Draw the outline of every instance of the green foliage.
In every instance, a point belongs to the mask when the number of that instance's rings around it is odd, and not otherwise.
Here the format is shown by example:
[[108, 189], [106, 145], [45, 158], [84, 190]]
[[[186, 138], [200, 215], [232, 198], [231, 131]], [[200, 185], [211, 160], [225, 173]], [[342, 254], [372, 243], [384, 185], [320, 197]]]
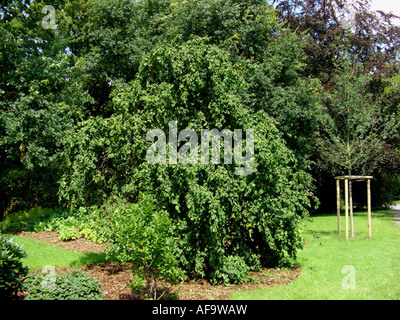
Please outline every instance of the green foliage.
[[99, 242], [98, 238], [97, 237], [96, 233], [93, 229], [89, 228], [85, 228], [79, 231], [80, 235], [81, 235], [85, 238], [93, 242]]
[[321, 107], [318, 103], [318, 95], [321, 88], [318, 80], [302, 77], [305, 66], [305, 57], [306, 40], [303, 35], [297, 35], [285, 28], [284, 23], [280, 22], [275, 12], [266, 1], [256, 1], [208, 0], [199, 2], [195, 0], [183, 1], [174, 1], [170, 9], [172, 14], [165, 14], [166, 18], [162, 22], [165, 35], [170, 41], [180, 34], [182, 43], [190, 40], [193, 35], [209, 38], [209, 43], [226, 51], [229, 55], [231, 60], [240, 71], [248, 84], [245, 92], [248, 103], [254, 111], [263, 110], [274, 119], [290, 149], [295, 150], [296, 157], [301, 160], [309, 154], [313, 148], [313, 140], [322, 112]]
[[65, 241], [79, 238], [81, 235], [91, 241], [99, 243], [104, 242], [105, 238], [106, 227], [100, 218], [106, 213], [97, 207], [86, 208], [82, 207], [76, 210], [67, 210], [59, 208], [43, 208], [39, 206], [28, 210], [19, 211], [7, 214], [2, 222], [0, 222], [0, 228], [3, 232], [18, 229], [24, 229], [31, 232], [52, 231], [56, 231], [60, 233], [60, 240]]
[[385, 82], [389, 84], [385, 89], [385, 90], [384, 94], [388, 96], [399, 91], [400, 83], [400, 72], [399, 70], [398, 74], [393, 76], [389, 78], [384, 79]]
[[[61, 196], [77, 206], [87, 203], [95, 203], [113, 195], [122, 196], [129, 201], [136, 202], [141, 191], [149, 191], [155, 195], [158, 208], [166, 210], [174, 222], [173, 233], [178, 239], [176, 255], [182, 268], [199, 276], [208, 276], [214, 283], [240, 282], [246, 268], [256, 269], [261, 266], [283, 263], [286, 254], [293, 257], [302, 246], [302, 240], [297, 230], [299, 220], [308, 215], [312, 186], [310, 176], [303, 171], [295, 156], [286, 146], [272, 119], [263, 111], [253, 112], [246, 104], [246, 91], [248, 87], [241, 73], [231, 62], [229, 53], [209, 44], [207, 39], [195, 39], [179, 45], [179, 39], [175, 46], [161, 46], [149, 53], [143, 60], [136, 80], [129, 85], [121, 86], [114, 96], [115, 112], [111, 118], [93, 118], [81, 124], [81, 128], [68, 136], [66, 148], [70, 164], [61, 182]], [[240, 176], [235, 173], [235, 166], [227, 164], [149, 164], [146, 160], [146, 151], [150, 144], [146, 139], [147, 131], [156, 127], [168, 133], [168, 123], [177, 120], [179, 128], [192, 128], [199, 134], [201, 129], [255, 129], [254, 171], [249, 176]], [[240, 276], [230, 272], [232, 263], [240, 265]]]
[[78, 230], [74, 227], [61, 227], [59, 230], [59, 240], [64, 241], [74, 240], [79, 238], [80, 234]]
[[50, 215], [55, 209], [45, 208], [38, 206], [28, 210], [19, 211], [8, 214], [4, 217], [4, 220], [0, 222], [0, 230], [5, 231], [9, 231], [9, 230], [25, 228], [31, 225], [35, 221], [41, 219]]
[[172, 226], [172, 220], [165, 211], [155, 209], [155, 204], [154, 197], [144, 194], [136, 204], [125, 203], [120, 201], [107, 207], [110, 212], [110, 219], [108, 223], [109, 229], [108, 237], [107, 241], [110, 245], [107, 250], [108, 254], [114, 256], [121, 261], [126, 262], [132, 262], [132, 271], [135, 279], [130, 285], [132, 289], [135, 293], [151, 299], [158, 299], [163, 297], [167, 290], [166, 285], [162, 289], [157, 288], [157, 279], [163, 279], [168, 278], [173, 283], [184, 276], [179, 267], [175, 254], [177, 243], [176, 236], [171, 234]]
[[349, 57], [343, 54], [342, 59], [337, 66], [337, 73], [334, 78], [335, 85], [330, 92], [326, 92], [324, 101], [327, 108], [326, 116], [319, 132], [318, 145], [323, 158], [327, 161], [346, 170], [348, 174], [357, 170], [362, 174], [370, 174], [374, 169], [375, 160], [383, 152], [386, 141], [396, 133], [397, 129], [395, 114], [391, 113], [387, 106], [374, 100], [372, 94], [368, 92], [368, 85], [371, 80], [371, 76], [361, 73], [361, 64], [354, 64]]
[[0, 300], [13, 298], [22, 287], [24, 278], [28, 272], [28, 268], [23, 266], [21, 259], [27, 256], [22, 247], [17, 244], [11, 239], [0, 233]]
[[211, 278], [216, 283], [220, 283], [225, 285], [229, 285], [231, 283], [241, 284], [242, 283], [250, 280], [248, 273], [250, 271], [250, 267], [248, 266], [243, 258], [239, 256], [223, 256], [220, 262], [221, 264], [221, 268], [215, 271]]
[[[108, 226], [112, 198], [120, 199], [111, 210], [111, 217], [121, 212], [141, 211], [134, 206], [147, 206], [138, 195], [148, 192], [155, 196], [154, 213], [155, 227], [167, 231], [177, 244], [173, 254], [180, 268], [189, 274], [208, 277], [214, 283], [242, 282], [249, 270], [283, 263], [287, 256], [294, 257], [303, 244], [297, 224], [308, 215], [313, 195], [309, 156], [313, 156], [313, 171], [323, 189], [333, 173], [342, 170], [331, 163], [345, 162], [347, 170], [379, 171], [393, 159], [389, 172], [397, 168], [398, 152], [390, 145], [398, 143], [392, 132], [379, 129], [393, 127], [397, 78], [390, 78], [395, 86], [388, 86], [385, 100], [379, 99], [379, 84], [347, 68], [339, 69], [336, 77], [333, 66], [344, 49], [335, 45], [334, 37], [342, 34], [335, 19], [333, 34], [326, 33], [320, 18], [311, 23], [316, 38], [311, 40], [286, 28], [266, 1], [206, 0], [96, 1], [70, 0], [55, 1], [57, 30], [41, 28], [43, 0], [37, 0], [27, 5], [22, 2], [6, 2], [0, 6], [5, 13], [0, 23], [0, 136], [0, 192], [4, 195], [0, 202], [0, 210], [9, 213], [36, 205], [56, 206], [55, 195], [58, 190], [59, 201], [72, 210], [22, 218], [8, 219], [0, 226], [5, 229], [25, 227], [31, 231], [54, 230], [64, 239], [82, 236], [97, 242], [105, 241], [111, 232]], [[146, 161], [146, 152], [150, 146], [145, 133], [157, 128], [168, 134], [170, 121], [176, 121], [179, 129], [193, 129], [199, 137], [202, 129], [255, 130], [254, 170], [248, 176], [237, 176], [234, 164], [151, 164]], [[332, 0], [325, 8], [315, 1], [305, 6], [296, 3], [305, 15], [327, 18], [333, 13]], [[280, 1], [294, 26], [299, 20], [295, 7], [285, 7], [291, 1]], [[134, 288], [151, 287], [142, 276], [133, 284]], [[350, 136], [344, 140], [342, 133], [354, 132], [349, 154]], [[381, 175], [381, 181], [389, 181], [393, 176]], [[156, 236], [151, 228], [145, 232], [148, 237]], [[134, 227], [140, 230], [145, 227], [135, 220]], [[348, 108], [353, 115], [346, 118], [344, 108]], [[303, 76], [318, 74], [318, 80]], [[370, 48], [374, 41], [365, 43], [365, 48]], [[315, 3], [317, 12], [308, 11]], [[320, 81], [330, 85], [322, 88]]]
[[[43, 273], [39, 274], [30, 274], [24, 282], [24, 291], [28, 291], [28, 295], [24, 300], [104, 300], [104, 296], [101, 292], [102, 288], [98, 281], [94, 279], [89, 275], [79, 270], [72, 270], [65, 274], [66, 275], [56, 274], [52, 275]], [[55, 276], [55, 282], [52, 284], [48, 277]]]
[[[74, 122], [81, 116], [81, 107], [91, 99], [83, 89], [79, 77], [79, 71], [70, 65], [71, 60], [66, 50], [67, 37], [56, 30], [42, 28], [41, 21], [44, 16], [41, 10], [48, 3], [40, 0], [29, 3], [23, 2], [5, 2], [1, 6], [6, 15], [0, 21], [0, 36], [2, 40], [0, 47], [0, 136], [0, 170], [1, 192], [4, 196], [0, 202], [0, 210], [10, 212], [16, 210], [27, 209], [29, 205], [57, 206], [57, 181], [62, 170], [62, 148], [64, 132], [74, 126]], [[57, 9], [56, 15], [58, 22], [60, 9], [66, 1], [56, 1], [51, 4]]]
[[0, 202], [0, 220], [2, 215], [17, 211], [26, 210], [33, 206], [39, 206], [54, 207], [58, 206], [57, 192], [58, 188], [55, 185], [58, 178], [58, 171], [50, 168], [43, 168], [40, 170], [29, 170], [20, 165], [6, 163], [0, 172], [0, 191], [2, 195]]

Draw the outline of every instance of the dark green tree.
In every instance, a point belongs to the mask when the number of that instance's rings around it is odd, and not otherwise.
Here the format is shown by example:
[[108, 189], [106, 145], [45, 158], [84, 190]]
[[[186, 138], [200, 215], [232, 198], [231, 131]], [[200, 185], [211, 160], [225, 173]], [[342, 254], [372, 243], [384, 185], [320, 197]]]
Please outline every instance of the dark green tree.
[[[30, 2], [10, 1], [2, 4], [1, 9], [4, 15], [0, 22], [1, 43], [0, 48], [0, 133], [2, 137], [0, 141], [0, 157], [1, 165], [0, 174], [2, 194], [1, 211], [10, 211], [36, 204], [53, 205], [57, 204], [57, 182], [61, 168], [62, 141], [65, 131], [73, 126], [75, 120], [80, 118], [82, 106], [87, 99], [78, 82], [74, 81], [75, 75], [73, 66], [69, 65], [69, 59], [66, 49], [66, 40], [56, 29], [44, 28], [42, 22], [46, 15], [42, 10], [46, 4], [41, 1]], [[62, 2], [56, 2], [52, 4], [58, 9]]]
[[[305, 50], [306, 54], [305, 65], [302, 71], [303, 75], [318, 78], [324, 87], [323, 91], [330, 92], [336, 89], [339, 59], [345, 54], [352, 60], [362, 65], [362, 69], [357, 72], [370, 75], [365, 77], [367, 94], [378, 105], [382, 105], [385, 112], [379, 113], [383, 120], [389, 114], [398, 113], [398, 98], [394, 95], [386, 96], [382, 95], [387, 85], [386, 78], [396, 75], [399, 69], [398, 59], [399, 55], [399, 18], [391, 14], [370, 11], [369, 0], [352, 1], [330, 0], [325, 1], [319, 0], [305, 1], [277, 0], [272, 2], [278, 10], [281, 21], [286, 21], [289, 28], [299, 34], [307, 36]], [[376, 158], [370, 158], [367, 163], [370, 168], [369, 172], [375, 176], [372, 185], [374, 196], [372, 205], [377, 206], [390, 202], [399, 187], [396, 176], [400, 172], [398, 151], [399, 139], [399, 133], [387, 136], [382, 142], [383, 148]], [[335, 206], [333, 195], [335, 191], [333, 176], [339, 173], [337, 168], [328, 164], [318, 150], [314, 150], [311, 155], [313, 166], [312, 173], [316, 181], [317, 189], [317, 195], [321, 202], [320, 210], [324, 212], [334, 210]]]
[[[135, 202], [141, 191], [154, 193], [158, 209], [166, 210], [174, 222], [174, 234], [179, 237], [178, 257], [180, 265], [188, 272], [208, 277], [215, 283], [242, 282], [249, 270], [282, 263], [287, 255], [294, 257], [303, 244], [299, 231], [299, 221], [307, 216], [312, 196], [310, 176], [303, 171], [295, 156], [286, 146], [272, 119], [261, 110], [256, 113], [247, 104], [243, 97], [248, 85], [238, 68], [231, 63], [229, 52], [210, 44], [204, 39], [194, 39], [184, 43], [158, 47], [143, 58], [136, 79], [127, 85], [121, 85], [114, 95], [114, 113], [111, 117], [90, 119], [69, 136], [67, 148], [69, 166], [62, 179], [61, 195], [78, 205], [86, 203], [97, 203], [113, 195]], [[254, 168], [249, 175], [238, 175], [236, 163], [229, 164], [224, 162], [204, 164], [199, 160], [197, 164], [167, 163], [150, 164], [145, 155], [152, 144], [145, 138], [150, 129], [158, 129], [169, 135], [171, 121], [176, 121], [178, 129], [193, 129], [200, 137], [202, 129], [244, 129], [254, 129]], [[165, 157], [170, 158], [172, 148], [167, 147]], [[183, 140], [178, 146], [179, 151], [183, 144]], [[246, 136], [245, 144], [250, 143]]]

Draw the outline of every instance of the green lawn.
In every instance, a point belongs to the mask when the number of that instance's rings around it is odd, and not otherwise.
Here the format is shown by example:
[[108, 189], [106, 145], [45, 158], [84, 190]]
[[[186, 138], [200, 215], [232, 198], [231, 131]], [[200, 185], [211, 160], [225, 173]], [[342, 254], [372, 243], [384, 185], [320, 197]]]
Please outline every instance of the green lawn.
[[22, 260], [24, 266], [28, 266], [29, 270], [33, 270], [42, 269], [45, 265], [50, 265], [56, 268], [61, 267], [65, 267], [80, 266], [85, 264], [102, 262], [106, 261], [105, 254], [93, 253], [83, 253], [67, 250], [54, 245], [41, 242], [29, 238], [17, 236], [12, 236], [15, 238], [15, 242], [23, 246], [24, 249], [28, 256]]
[[[391, 211], [374, 211], [372, 215], [372, 239], [368, 239], [368, 225], [366, 212], [355, 213], [354, 223], [355, 227], [355, 238], [346, 241], [344, 235], [344, 217], [341, 218], [342, 235], [338, 236], [337, 229], [336, 215], [323, 215], [313, 217], [311, 222], [307, 223], [304, 228], [304, 236], [308, 243], [299, 253], [295, 263], [302, 267], [302, 272], [299, 278], [288, 285], [246, 292], [237, 292], [231, 295], [231, 299], [265, 299], [304, 300], [311, 299], [318, 300], [359, 299], [400, 300], [400, 228], [393, 223]], [[351, 266], [355, 281], [355, 288], [346, 288], [347, 280], [351, 272], [344, 266]]]

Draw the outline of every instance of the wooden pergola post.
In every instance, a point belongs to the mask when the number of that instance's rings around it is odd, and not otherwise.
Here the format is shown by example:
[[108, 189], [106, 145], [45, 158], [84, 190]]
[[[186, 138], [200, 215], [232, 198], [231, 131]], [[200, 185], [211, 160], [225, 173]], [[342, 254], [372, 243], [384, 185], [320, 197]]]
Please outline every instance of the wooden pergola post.
[[341, 203], [340, 186], [340, 180], [338, 179], [336, 180], [336, 184], [337, 202], [337, 226], [338, 234], [340, 234], [340, 217]]
[[348, 205], [348, 179], [345, 179], [345, 235], [347, 241], [348, 239]]
[[337, 215], [337, 224], [338, 234], [340, 234], [340, 213], [341, 209], [340, 180], [344, 180], [345, 186], [344, 190], [345, 194], [345, 235], [347, 241], [348, 239], [348, 235], [349, 227], [348, 223], [349, 203], [349, 180], [360, 181], [367, 181], [367, 199], [368, 221], [368, 230], [369, 238], [373, 237], [372, 236], [371, 225], [371, 191], [370, 182], [373, 177], [371, 176], [339, 176], [335, 177], [336, 181]]
[[368, 222], [368, 226], [369, 238], [373, 237], [372, 236], [371, 227], [371, 196], [370, 183], [370, 179], [368, 179], [367, 182], [367, 198]]

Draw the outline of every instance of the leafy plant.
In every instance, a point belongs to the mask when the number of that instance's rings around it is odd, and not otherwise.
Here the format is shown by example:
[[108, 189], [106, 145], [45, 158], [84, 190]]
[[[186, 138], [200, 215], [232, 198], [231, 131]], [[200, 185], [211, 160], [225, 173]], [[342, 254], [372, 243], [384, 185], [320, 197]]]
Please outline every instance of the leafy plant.
[[79, 238], [80, 234], [78, 230], [74, 227], [70, 226], [72, 227], [63, 226], [63, 227], [59, 229], [59, 240], [64, 241], [74, 240]]
[[232, 283], [240, 284], [249, 280], [248, 272], [250, 271], [250, 268], [242, 257], [238, 256], [234, 256], [223, 256], [220, 262], [221, 263], [221, 267], [215, 271], [211, 278], [215, 283], [219, 283], [224, 285], [228, 285]]
[[29, 292], [25, 300], [102, 300], [106, 297], [101, 293], [102, 288], [99, 282], [84, 272], [79, 270], [72, 270], [64, 275], [58, 274], [54, 274], [55, 280], [54, 285], [42, 285], [49, 280], [45, 278], [49, 276], [45, 273], [37, 274], [30, 274], [24, 282], [24, 291]]
[[24, 278], [28, 272], [28, 268], [23, 266], [21, 259], [27, 256], [22, 247], [15, 243], [12, 238], [10, 239], [1, 233], [0, 235], [0, 299], [6, 299], [13, 298], [22, 287]]
[[45, 208], [38, 206], [28, 210], [23, 210], [7, 214], [4, 219], [4, 220], [0, 222], [0, 230], [5, 231], [27, 227], [33, 222], [37, 220], [43, 219], [45, 217], [49, 216], [55, 209]]
[[96, 233], [93, 229], [89, 228], [85, 228], [79, 231], [79, 233], [85, 238], [93, 242], [102, 242], [98, 240]]
[[171, 233], [172, 227], [172, 221], [166, 212], [161, 210], [157, 210], [155, 205], [154, 197], [150, 195], [142, 195], [138, 203], [133, 204], [120, 201], [108, 207], [111, 211], [110, 226], [110, 231], [108, 235], [109, 246], [107, 249], [107, 255], [115, 255], [116, 258], [124, 262], [132, 262], [132, 272], [135, 280], [130, 281], [129, 285], [133, 292], [147, 299], [160, 299], [168, 297], [168, 292], [169, 288], [164, 279], [174, 282], [183, 277], [183, 273], [179, 266], [175, 255], [176, 239]]
[[[287, 147], [274, 120], [261, 110], [254, 112], [246, 103], [247, 84], [238, 67], [233, 65], [229, 53], [208, 43], [208, 39], [195, 38], [183, 44], [175, 43], [171, 46], [161, 46], [150, 52], [143, 60], [136, 80], [129, 85], [121, 86], [114, 94], [114, 114], [109, 118], [91, 118], [67, 138], [66, 152], [70, 161], [69, 167], [60, 183], [62, 197], [68, 198], [75, 207], [88, 203], [102, 203], [106, 198], [116, 196], [127, 202], [137, 203], [140, 192], [149, 192], [154, 194], [158, 213], [167, 212], [168, 219], [173, 221], [171, 231], [177, 242], [174, 254], [181, 268], [191, 275], [208, 277], [212, 282], [241, 281], [241, 276], [230, 275], [225, 259], [230, 256], [240, 265], [242, 261], [252, 270], [268, 265], [276, 265], [282, 263], [287, 255], [294, 257], [303, 244], [298, 229], [299, 221], [308, 215], [312, 193], [311, 177], [303, 170], [304, 166]], [[202, 129], [254, 129], [254, 171], [248, 175], [236, 175], [236, 165], [223, 163], [217, 164], [151, 164], [146, 161], [146, 151], [151, 145], [146, 139], [147, 130], [157, 128], [168, 134], [170, 120], [178, 122], [179, 128], [192, 128], [199, 136]], [[114, 228], [121, 228], [121, 222], [117, 219]], [[134, 210], [127, 203], [124, 210]], [[121, 232], [121, 238], [114, 241], [125, 239], [125, 235]], [[124, 230], [128, 235], [131, 230]]]

